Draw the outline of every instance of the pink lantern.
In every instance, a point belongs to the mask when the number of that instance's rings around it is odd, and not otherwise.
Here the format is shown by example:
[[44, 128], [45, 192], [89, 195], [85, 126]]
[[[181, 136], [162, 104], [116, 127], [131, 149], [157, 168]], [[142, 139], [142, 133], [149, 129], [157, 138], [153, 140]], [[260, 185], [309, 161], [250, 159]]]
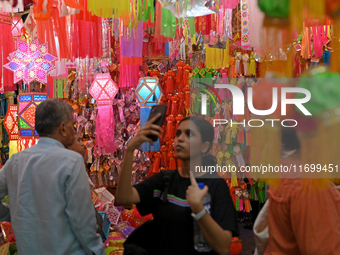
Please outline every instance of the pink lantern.
[[55, 69], [55, 65], [52, 64], [57, 58], [49, 53], [48, 52], [48, 43], [40, 44], [39, 40], [37, 39], [30, 43], [27, 43], [19, 39], [16, 42], [16, 51], [9, 54], [8, 58], [10, 62], [4, 65], [4, 67], [14, 72], [14, 83], [16, 83], [22, 79], [25, 83], [29, 83], [35, 80], [42, 83], [47, 83], [47, 73], [52, 70]]
[[110, 73], [104, 73], [100, 74], [95, 74], [93, 82], [89, 89], [89, 92], [96, 101], [98, 109], [96, 120], [96, 144], [101, 152], [105, 151], [106, 154], [113, 153], [116, 149], [114, 133], [115, 127], [115, 121], [113, 113], [113, 100], [117, 93], [119, 88], [118, 87], [111, 78]]
[[16, 14], [16, 16], [15, 14], [13, 18], [12, 29], [12, 33], [13, 37], [15, 37], [16, 38], [21, 36], [21, 30], [24, 26], [23, 22], [20, 15]]

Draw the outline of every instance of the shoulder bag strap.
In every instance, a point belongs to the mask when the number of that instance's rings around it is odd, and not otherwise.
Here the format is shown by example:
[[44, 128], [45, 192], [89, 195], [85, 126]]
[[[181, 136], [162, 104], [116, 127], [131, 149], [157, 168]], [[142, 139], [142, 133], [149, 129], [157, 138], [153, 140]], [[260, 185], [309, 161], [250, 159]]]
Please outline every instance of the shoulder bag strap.
[[168, 171], [164, 172], [163, 180], [164, 184], [164, 188], [162, 193], [161, 196], [163, 196], [163, 203], [167, 204], [168, 202], [168, 197], [167, 199], [168, 193], [168, 189], [171, 182], [174, 176], [175, 171]]

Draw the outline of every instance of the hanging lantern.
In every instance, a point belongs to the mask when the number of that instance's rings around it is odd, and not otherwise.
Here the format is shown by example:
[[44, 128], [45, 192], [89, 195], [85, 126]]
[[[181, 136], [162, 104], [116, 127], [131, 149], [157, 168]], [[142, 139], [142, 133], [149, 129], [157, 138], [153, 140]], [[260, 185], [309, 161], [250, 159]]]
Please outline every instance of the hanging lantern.
[[24, 26], [23, 22], [20, 15], [16, 14], [15, 14], [13, 18], [12, 29], [12, 33], [13, 37], [18, 38], [16, 37], [21, 37], [22, 33], [22, 29]]
[[[18, 115], [19, 134], [20, 138], [20, 144], [19, 142], [20, 148], [17, 150], [20, 151], [23, 149], [27, 149], [36, 143], [39, 135], [35, 129], [35, 115], [37, 106], [43, 101], [47, 100], [47, 93], [21, 93], [17, 98], [19, 106]], [[21, 148], [22, 144], [24, 148]]]
[[115, 119], [113, 113], [113, 106], [112, 108], [113, 101], [119, 89], [115, 82], [111, 78], [110, 73], [98, 73], [100, 74], [95, 74], [93, 82], [89, 89], [89, 92], [96, 101], [98, 109], [96, 120], [96, 146], [98, 146], [99, 154], [105, 150], [105, 154], [116, 152], [116, 148], [114, 132], [115, 128]]
[[47, 84], [47, 73], [52, 70], [55, 69], [55, 65], [52, 64], [57, 58], [49, 53], [48, 52], [48, 43], [40, 44], [40, 41], [37, 39], [30, 43], [27, 43], [19, 39], [16, 42], [16, 51], [9, 54], [8, 58], [10, 62], [4, 65], [5, 68], [10, 70], [14, 72], [14, 84], [21, 80], [22, 80], [27, 84], [35, 80], [42, 83]]
[[233, 237], [232, 239], [232, 243], [230, 247], [230, 250], [229, 251], [231, 255], [239, 255], [242, 251], [242, 241], [237, 238], [238, 237]]
[[8, 110], [4, 119], [4, 125], [8, 134], [9, 140], [10, 140], [9, 145], [9, 158], [18, 151], [17, 148], [19, 137], [18, 129], [17, 116], [17, 105], [8, 105]]
[[8, 110], [4, 119], [4, 125], [8, 134], [10, 140], [18, 140], [19, 138], [18, 128], [17, 119], [17, 105], [9, 105], [8, 108]]
[[[141, 106], [140, 111], [140, 126], [145, 125], [147, 121], [151, 111], [151, 106], [158, 105], [162, 96], [162, 89], [159, 83], [159, 79], [156, 77], [145, 77], [141, 78], [140, 77], [135, 94]], [[151, 143], [143, 143], [141, 147], [141, 151], [159, 151], [160, 147], [159, 138], [151, 147]]]

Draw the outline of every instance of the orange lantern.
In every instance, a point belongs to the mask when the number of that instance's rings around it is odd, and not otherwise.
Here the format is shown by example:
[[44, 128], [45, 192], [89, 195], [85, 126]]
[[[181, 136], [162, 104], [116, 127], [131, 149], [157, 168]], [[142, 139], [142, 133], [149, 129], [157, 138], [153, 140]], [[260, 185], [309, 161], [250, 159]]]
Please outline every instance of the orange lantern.
[[237, 237], [233, 237], [232, 239], [232, 243], [230, 247], [229, 251], [231, 255], [239, 255], [242, 251], [242, 246], [241, 239], [240, 241]]

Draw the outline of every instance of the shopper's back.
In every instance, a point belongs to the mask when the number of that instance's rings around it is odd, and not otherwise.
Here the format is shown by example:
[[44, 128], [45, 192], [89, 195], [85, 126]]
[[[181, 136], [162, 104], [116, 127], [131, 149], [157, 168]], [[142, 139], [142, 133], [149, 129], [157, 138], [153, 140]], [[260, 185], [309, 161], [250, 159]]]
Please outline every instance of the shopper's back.
[[[105, 254], [103, 244], [100, 237], [96, 232], [96, 221], [85, 169], [82, 157], [78, 153], [65, 149], [64, 144], [57, 140], [49, 137], [41, 137], [37, 145], [12, 156], [0, 171], [0, 198], [9, 194], [11, 222], [16, 239], [19, 255], [50, 255]], [[69, 129], [66, 135], [72, 135]]]

